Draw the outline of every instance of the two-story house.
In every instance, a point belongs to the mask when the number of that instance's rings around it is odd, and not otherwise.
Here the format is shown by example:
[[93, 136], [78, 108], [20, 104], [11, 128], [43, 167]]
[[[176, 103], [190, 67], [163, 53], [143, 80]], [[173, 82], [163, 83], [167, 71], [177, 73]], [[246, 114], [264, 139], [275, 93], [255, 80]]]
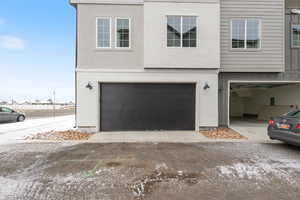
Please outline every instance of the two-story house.
[[300, 0], [264, 0], [260, 1], [250, 0], [221, 0], [221, 64], [219, 84], [219, 125], [223, 125], [228, 126], [237, 119], [242, 120], [250, 119], [267, 120], [271, 117], [283, 114], [293, 109], [300, 107]]
[[[267, 81], [271, 84], [278, 80], [287, 82], [300, 80], [299, 70], [298, 49], [300, 45], [299, 28], [298, 24], [287, 25], [285, 21], [291, 14], [291, 9], [285, 10], [285, 0], [264, 0], [260, 1], [252, 0], [70, 0], [77, 12], [76, 61], [76, 124], [77, 128], [95, 131], [175, 130], [197, 130], [208, 127], [216, 127], [220, 125], [229, 125], [230, 96], [234, 88], [230, 84], [239, 83], [236, 87], [248, 87], [253, 83], [260, 85], [262, 81]], [[293, 55], [284, 47], [289, 39], [293, 44]], [[297, 64], [293, 65], [285, 60], [285, 54], [296, 60]], [[300, 8], [298, 1], [291, 1], [288, 5], [292, 8]], [[285, 39], [286, 28], [290, 34], [289, 38]], [[295, 9], [293, 15], [298, 16]], [[289, 74], [288, 69], [293, 69]]]

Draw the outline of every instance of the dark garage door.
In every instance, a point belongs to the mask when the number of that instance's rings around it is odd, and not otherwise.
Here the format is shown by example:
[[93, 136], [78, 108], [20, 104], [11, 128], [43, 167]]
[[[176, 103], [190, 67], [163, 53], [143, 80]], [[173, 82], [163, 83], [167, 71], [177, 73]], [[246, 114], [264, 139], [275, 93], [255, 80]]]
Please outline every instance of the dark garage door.
[[105, 83], [100, 85], [100, 126], [102, 131], [123, 131], [146, 130], [195, 130], [195, 84], [159, 84], [137, 83]]

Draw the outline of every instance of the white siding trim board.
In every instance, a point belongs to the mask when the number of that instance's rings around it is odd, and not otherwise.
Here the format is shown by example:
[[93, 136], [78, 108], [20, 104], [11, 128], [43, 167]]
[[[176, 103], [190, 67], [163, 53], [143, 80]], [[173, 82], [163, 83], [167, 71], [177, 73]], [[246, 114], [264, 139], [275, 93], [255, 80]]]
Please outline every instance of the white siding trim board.
[[166, 69], [161, 69], [161, 68], [157, 70], [158, 69], [130, 69], [129, 65], [127, 68], [128, 69], [111, 69], [105, 68], [107, 69], [88, 68], [77, 67], [75, 71], [78, 72], [87, 73], [91, 72], [98, 73], [140, 73], [155, 74], [166, 73], [168, 74], [173, 73], [186, 74], [190, 73], [213, 74], [219, 74], [219, 69], [213, 69], [209, 68], [205, 69], [191, 69], [179, 70], [175, 68], [170, 69], [164, 68]]
[[74, 5], [79, 4], [110, 4], [127, 5], [139, 5], [144, 4], [144, 1], [142, 0], [70, 0], [70, 4]]
[[79, 4], [116, 4], [121, 5], [125, 4], [134, 5], [141, 5], [145, 3], [146, 2], [163, 3], [163, 2], [170, 3], [210, 3], [218, 3], [221, 1], [219, 0], [70, 0], [70, 4], [74, 5]]

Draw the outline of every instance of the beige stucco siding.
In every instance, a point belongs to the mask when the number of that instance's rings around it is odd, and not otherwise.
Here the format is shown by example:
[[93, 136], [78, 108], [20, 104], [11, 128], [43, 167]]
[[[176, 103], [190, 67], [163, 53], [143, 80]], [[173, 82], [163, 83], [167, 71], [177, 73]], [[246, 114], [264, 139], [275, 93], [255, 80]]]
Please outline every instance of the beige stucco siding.
[[[176, 70], [169, 71], [169, 70], [145, 72], [144, 70], [140, 70], [108, 71], [106, 72], [97, 70], [91, 71], [93, 70], [78, 69], [77, 74], [78, 78], [77, 83], [77, 127], [88, 127], [95, 131], [100, 131], [100, 108], [99, 103], [100, 99], [99, 92], [99, 83], [111, 82], [118, 83], [196, 83], [196, 95], [195, 126], [196, 124], [195, 130], [198, 130], [200, 126], [203, 127], [214, 127], [218, 126], [218, 72], [214, 70], [207, 70], [203, 71], [189, 70], [184, 71]], [[89, 82], [94, 88], [90, 91], [86, 86]], [[206, 83], [211, 87], [206, 90], [203, 89]], [[178, 106], [180, 106], [179, 102]]]
[[[78, 68], [118, 69], [127, 68], [142, 68], [143, 64], [143, 5], [110, 5], [88, 4], [78, 4], [77, 8], [78, 14]], [[116, 17], [129, 17], [131, 20], [131, 36], [132, 40], [130, 49], [115, 49], [115, 21]], [[111, 17], [112, 34], [111, 35], [112, 49], [96, 49], [96, 17]]]
[[[284, 0], [263, 0], [259, 1], [255, 0], [222, 0], [221, 3], [221, 67], [223, 71], [238, 72], [277, 72], [284, 71]], [[231, 18], [255, 18], [261, 20], [261, 26], [262, 46], [260, 50], [255, 51], [231, 50]]]
[[[158, 3], [154, 2], [145, 2], [144, 7], [144, 37], [146, 38], [144, 42], [144, 64], [145, 68], [220, 68], [220, 33], [219, 29], [220, 25], [220, 7], [218, 3], [170, 3], [162, 2]], [[170, 48], [167, 47], [167, 15], [180, 15], [197, 16], [197, 48], [180, 48], [176, 47]]]

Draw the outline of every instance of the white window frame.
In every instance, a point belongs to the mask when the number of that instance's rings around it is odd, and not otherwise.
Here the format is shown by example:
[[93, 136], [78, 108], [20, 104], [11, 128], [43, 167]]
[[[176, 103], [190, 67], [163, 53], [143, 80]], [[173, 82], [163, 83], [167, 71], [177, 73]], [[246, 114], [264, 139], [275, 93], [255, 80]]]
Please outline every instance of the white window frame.
[[[115, 48], [118, 49], [131, 49], [131, 30], [132, 32], [131, 23], [131, 18], [129, 17], [116, 17], [115, 20]], [[129, 47], [118, 47], [117, 42], [117, 20], [120, 19], [128, 19], [129, 23]]]
[[[168, 37], [167, 33], [168, 35], [167, 28], [166, 31], [166, 41], [165, 39], [166, 43], [166, 48], [192, 48], [190, 49], [194, 48], [198, 48], [198, 42], [199, 38], [198, 40], [199, 35], [198, 24], [199, 24], [198, 21], [198, 16], [194, 15], [166, 15], [165, 20], [165, 27], [169, 26], [168, 25], [168, 17], [171, 16], [176, 16], [180, 17], [180, 45], [179, 47], [173, 46], [175, 47], [169, 47], [168, 44]], [[183, 47], [183, 39], [182, 35], [183, 36], [182, 32], [183, 28], [182, 29], [183, 22], [182, 24], [183, 20], [183, 17], [195, 17], [196, 19], [196, 30], [197, 28], [196, 35], [196, 46], [194, 47]]]
[[[112, 47], [112, 40], [111, 42], [112, 36], [112, 29], [111, 31], [112, 23], [112, 18], [110, 17], [96, 17], [96, 49], [111, 49]], [[109, 32], [110, 30], [109, 39], [109, 47], [99, 47], [98, 44], [98, 20], [101, 19], [109, 19]]]
[[[262, 21], [261, 19], [253, 18], [234, 18], [230, 20], [230, 46], [231, 50], [243, 50], [256, 51], [261, 50], [262, 46]], [[233, 20], [244, 20], [245, 22], [245, 35], [244, 44], [244, 48], [234, 48], [232, 47], [233, 27]], [[257, 20], [259, 24], [258, 29], [259, 27], [259, 36], [260, 40], [259, 43], [259, 47], [257, 48], [248, 48], [247, 45], [247, 28], [248, 20]]]
[[300, 26], [300, 22], [299, 24], [294, 23], [292, 24], [291, 25], [291, 48], [295, 48], [296, 49], [300, 48], [300, 44], [299, 46], [295, 45], [294, 44], [294, 40], [293, 27], [296, 26]]

